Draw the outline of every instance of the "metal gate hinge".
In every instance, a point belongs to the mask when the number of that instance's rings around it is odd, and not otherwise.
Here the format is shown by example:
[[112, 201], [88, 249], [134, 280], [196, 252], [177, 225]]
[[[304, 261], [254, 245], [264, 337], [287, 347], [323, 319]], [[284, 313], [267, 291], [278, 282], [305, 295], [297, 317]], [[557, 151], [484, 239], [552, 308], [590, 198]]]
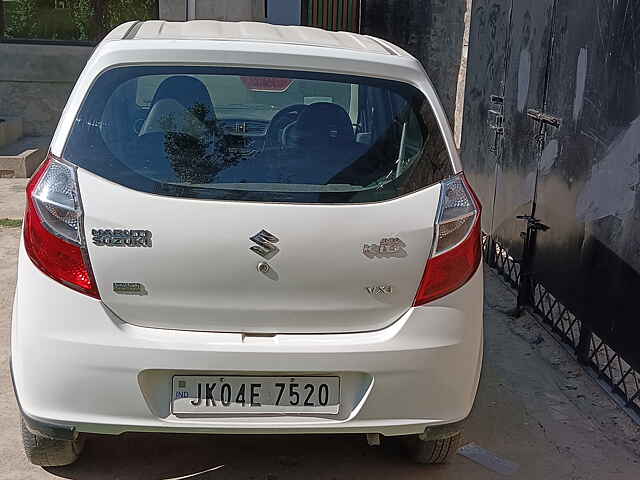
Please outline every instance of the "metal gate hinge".
[[535, 121], [558, 128], [561, 126], [562, 121], [561, 119], [534, 109], [528, 109], [527, 115]]
[[503, 128], [504, 120], [504, 97], [499, 96], [495, 95], [491, 95], [490, 100], [493, 108], [489, 109], [488, 114], [488, 122], [490, 129], [495, 130], [497, 134], [501, 135], [504, 134], [504, 126]]
[[488, 124], [490, 129], [495, 131], [499, 135], [504, 135], [504, 128], [503, 126], [504, 122], [504, 118], [500, 111], [493, 110], [488, 110], [489, 119]]
[[500, 137], [505, 134], [504, 121], [504, 97], [491, 94], [490, 101], [492, 107], [488, 111], [488, 118], [487, 120], [489, 129], [493, 131], [494, 138], [489, 145], [488, 150], [494, 153], [498, 154], [499, 146], [501, 143]]

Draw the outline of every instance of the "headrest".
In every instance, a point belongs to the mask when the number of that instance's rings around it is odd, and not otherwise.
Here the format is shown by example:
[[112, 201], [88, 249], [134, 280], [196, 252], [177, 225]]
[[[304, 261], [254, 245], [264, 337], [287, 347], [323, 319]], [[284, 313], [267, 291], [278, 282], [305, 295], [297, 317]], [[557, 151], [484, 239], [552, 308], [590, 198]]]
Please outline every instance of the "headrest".
[[207, 89], [203, 82], [193, 77], [181, 75], [182, 76], [172, 76], [162, 81], [155, 93], [153, 99], [151, 106], [162, 100], [167, 99], [175, 100], [187, 109], [191, 108], [196, 104], [202, 104], [207, 110], [207, 118], [215, 118], [214, 106]]
[[301, 112], [296, 124], [292, 127], [291, 138], [293, 144], [299, 147], [303, 147], [313, 145], [318, 145], [352, 143], [355, 139], [354, 132], [351, 120], [347, 112], [340, 106], [336, 104], [325, 102], [319, 102], [306, 106], [308, 107]]

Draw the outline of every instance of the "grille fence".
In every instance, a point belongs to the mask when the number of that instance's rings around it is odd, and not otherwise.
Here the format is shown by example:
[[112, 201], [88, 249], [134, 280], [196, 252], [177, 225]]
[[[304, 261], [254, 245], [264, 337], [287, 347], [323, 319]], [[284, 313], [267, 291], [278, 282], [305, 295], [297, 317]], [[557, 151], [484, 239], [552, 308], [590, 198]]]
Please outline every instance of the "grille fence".
[[[593, 369], [614, 395], [621, 399], [625, 406], [640, 415], [640, 372], [636, 371], [629, 363], [599, 336], [592, 332], [550, 292], [541, 283], [533, 281], [532, 286], [532, 298], [535, 317], [563, 342], [568, 345], [580, 361]], [[517, 289], [520, 278], [520, 263], [500, 244], [485, 234], [483, 238], [484, 257], [489, 266], [498, 272], [510, 286]]]

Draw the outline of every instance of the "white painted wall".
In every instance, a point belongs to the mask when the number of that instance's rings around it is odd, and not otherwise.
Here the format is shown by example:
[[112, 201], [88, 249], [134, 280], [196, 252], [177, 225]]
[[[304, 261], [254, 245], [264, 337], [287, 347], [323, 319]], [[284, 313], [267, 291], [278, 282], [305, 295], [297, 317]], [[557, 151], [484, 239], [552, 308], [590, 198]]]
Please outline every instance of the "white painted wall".
[[266, 21], [265, 12], [265, 4], [264, 0], [187, 0], [188, 11], [188, 20], [201, 19], [209, 19], [231, 21]]

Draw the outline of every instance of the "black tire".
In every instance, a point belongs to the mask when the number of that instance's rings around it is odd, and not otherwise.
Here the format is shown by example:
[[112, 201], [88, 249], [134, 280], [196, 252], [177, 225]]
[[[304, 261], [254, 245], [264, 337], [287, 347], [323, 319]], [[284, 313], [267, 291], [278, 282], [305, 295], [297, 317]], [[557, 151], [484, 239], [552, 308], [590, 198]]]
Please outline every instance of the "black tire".
[[21, 427], [24, 450], [27, 457], [32, 464], [40, 466], [64, 466], [72, 464], [79, 458], [84, 446], [84, 437], [81, 435], [74, 440], [62, 440], [50, 438], [30, 432], [25, 424], [24, 420], [21, 420]]
[[421, 440], [417, 434], [406, 438], [406, 446], [409, 456], [414, 462], [422, 464], [440, 464], [447, 463], [456, 452], [461, 442], [462, 436], [460, 432], [449, 437], [440, 439], [428, 440]]

